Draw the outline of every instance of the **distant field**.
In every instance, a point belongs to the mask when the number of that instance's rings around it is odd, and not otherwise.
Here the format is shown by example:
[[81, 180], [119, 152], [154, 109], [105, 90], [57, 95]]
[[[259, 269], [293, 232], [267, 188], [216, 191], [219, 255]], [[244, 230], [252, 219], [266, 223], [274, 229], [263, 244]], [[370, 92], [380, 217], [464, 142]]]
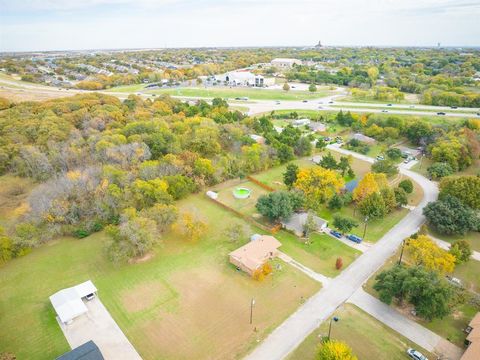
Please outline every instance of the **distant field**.
[[419, 99], [417, 94], [405, 94], [405, 99], [400, 101], [394, 101], [370, 99], [360, 98], [354, 97], [350, 95], [343, 97], [337, 99], [337, 101], [342, 102], [348, 102], [369, 103], [383, 103], [387, 104], [389, 103], [410, 104], [417, 104], [419, 103]]
[[251, 88], [169, 88], [146, 91], [147, 93], [166, 94], [174, 96], [193, 97], [198, 97], [213, 98], [217, 97], [233, 99], [237, 97], [247, 97], [253, 100], [296, 100], [315, 99], [329, 95], [331, 92], [326, 88], [322, 88], [313, 94], [307, 91], [293, 91], [286, 92], [282, 90], [257, 89]]
[[[239, 243], [232, 243], [224, 234], [225, 228], [233, 223], [242, 223], [242, 221], [208, 200], [204, 195], [194, 195], [180, 202], [180, 206], [186, 208], [195, 207], [200, 216], [208, 223], [208, 233], [194, 243], [185, 241], [175, 233], [165, 236], [163, 245], [155, 248], [152, 259], [135, 264], [116, 266], [106, 260], [103, 250], [107, 237], [101, 232], [83, 239], [62, 238], [34, 250], [27, 256], [12, 261], [0, 268], [0, 350], [16, 353], [18, 359], [51, 360], [70, 349], [55, 319], [55, 315], [47, 297], [60, 289], [91, 279], [99, 290], [99, 296], [120, 327], [144, 359], [232, 359], [242, 357], [284, 320], [305, 300], [320, 289], [321, 285], [295, 269], [278, 260], [274, 264], [274, 272], [262, 282], [255, 281], [228, 263], [228, 253], [248, 241], [247, 234]], [[249, 324], [249, 305], [252, 298], [256, 300], [252, 325]]]
[[[345, 304], [338, 308], [332, 316], [337, 316], [340, 320], [332, 325], [331, 338], [345, 342], [352, 348], [353, 352], [359, 360], [386, 359], [385, 355], [388, 354], [388, 360], [403, 360], [407, 359], [406, 351], [410, 346], [419, 350], [430, 359], [436, 359], [432, 355], [404, 337], [375, 319], [371, 316], [352, 304]], [[326, 336], [328, 333], [329, 319], [327, 319], [299, 345], [297, 349], [287, 357], [287, 360], [316, 360], [316, 352], [322, 336]]]

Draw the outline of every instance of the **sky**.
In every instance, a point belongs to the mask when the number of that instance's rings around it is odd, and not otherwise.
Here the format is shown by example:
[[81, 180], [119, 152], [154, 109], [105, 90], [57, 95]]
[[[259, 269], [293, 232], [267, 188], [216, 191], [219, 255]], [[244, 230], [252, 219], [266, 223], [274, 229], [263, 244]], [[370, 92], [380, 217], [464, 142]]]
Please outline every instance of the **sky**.
[[186, 47], [281, 46], [300, 46], [315, 45], [320, 39], [324, 45], [350, 46], [435, 46], [440, 43], [444, 46], [480, 46], [480, 0], [0, 0], [0, 51], [22, 51]]

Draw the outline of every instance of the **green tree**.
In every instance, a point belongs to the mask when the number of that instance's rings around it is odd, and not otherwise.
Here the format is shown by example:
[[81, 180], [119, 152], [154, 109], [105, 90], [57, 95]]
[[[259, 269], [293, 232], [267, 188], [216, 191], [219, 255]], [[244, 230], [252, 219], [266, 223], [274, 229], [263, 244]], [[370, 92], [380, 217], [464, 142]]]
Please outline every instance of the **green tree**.
[[442, 318], [451, 313], [454, 294], [452, 287], [434, 271], [429, 271], [421, 266], [415, 266], [407, 268], [402, 265], [396, 265], [391, 268], [383, 271], [376, 277], [376, 281], [373, 287], [379, 294], [380, 299], [389, 305], [395, 297], [399, 302], [407, 301], [413, 305], [418, 315], [428, 320], [436, 318]]
[[386, 150], [386, 155], [392, 160], [397, 160], [401, 158], [402, 154], [401, 150], [397, 148], [390, 148]]
[[343, 197], [338, 194], [334, 194], [328, 202], [327, 207], [331, 210], [337, 210], [341, 209], [344, 205]]
[[273, 221], [288, 219], [292, 215], [295, 210], [295, 204], [292, 198], [292, 194], [287, 191], [276, 191], [259, 197], [256, 204], [256, 208], [259, 212], [259, 213]]
[[453, 175], [454, 171], [450, 165], [448, 163], [444, 162], [436, 162], [429, 166], [427, 170], [429, 174], [432, 179], [439, 179], [448, 176]]
[[409, 204], [408, 203], [408, 198], [407, 194], [403, 188], [395, 188], [394, 190], [395, 200], [398, 208], [399, 207]]
[[335, 216], [334, 217], [333, 226], [339, 230], [340, 232], [344, 234], [350, 232], [353, 228], [358, 226], [358, 223], [354, 220], [350, 218], [337, 215]]
[[390, 177], [399, 173], [396, 165], [390, 161], [388, 160], [379, 160], [374, 163], [371, 168], [373, 173], [383, 173]]
[[459, 234], [464, 234], [473, 230], [478, 231], [480, 222], [478, 215], [470, 208], [464, 205], [456, 198], [446, 194], [442, 199], [430, 203], [422, 210], [430, 225], [437, 229], [440, 233], [448, 235]]
[[292, 163], [291, 163], [287, 165], [286, 170], [283, 174], [283, 180], [285, 185], [290, 189], [296, 181], [297, 179], [297, 174], [299, 170], [299, 168], [296, 164]]
[[11, 259], [13, 256], [13, 243], [12, 241], [6, 234], [3, 227], [0, 226], [0, 264], [4, 263]]
[[480, 209], [480, 176], [469, 175], [471, 176], [461, 176], [447, 177], [443, 178], [440, 182], [440, 195], [439, 193], [440, 200], [446, 196], [451, 196], [455, 197], [460, 200], [463, 204], [473, 209]]
[[468, 242], [464, 240], [456, 240], [450, 247], [449, 253], [456, 257], [455, 263], [458, 265], [467, 262], [470, 258], [472, 254], [472, 251], [470, 246]]
[[290, 85], [286, 82], [285, 82], [282, 88], [284, 91], [288, 92], [290, 89]]
[[333, 156], [330, 152], [329, 152], [325, 154], [320, 161], [319, 165], [326, 169], [337, 169], [338, 164], [337, 163], [337, 162]]
[[317, 88], [315, 84], [313, 83], [312, 82], [309, 86], [309, 91], [313, 93], [317, 91]]
[[359, 208], [362, 214], [369, 217], [371, 219], [380, 218], [384, 218], [387, 213], [387, 209], [383, 197], [378, 193], [373, 193], [369, 195], [359, 203]]
[[403, 189], [407, 194], [411, 194], [412, 193], [414, 188], [413, 186], [413, 182], [409, 179], [404, 179], [399, 183], [398, 187]]

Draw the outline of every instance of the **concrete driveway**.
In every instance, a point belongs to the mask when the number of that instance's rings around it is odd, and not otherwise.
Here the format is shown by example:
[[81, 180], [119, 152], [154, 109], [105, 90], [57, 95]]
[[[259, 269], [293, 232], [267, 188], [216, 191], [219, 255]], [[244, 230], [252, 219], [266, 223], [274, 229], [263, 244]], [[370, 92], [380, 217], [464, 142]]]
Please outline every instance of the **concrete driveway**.
[[97, 297], [90, 301], [84, 301], [89, 311], [73, 320], [73, 324], [65, 325], [59, 321], [59, 324], [72, 350], [90, 340], [94, 341], [100, 350], [106, 360], [141, 360], [141, 358], [104, 306], [100, 299]]

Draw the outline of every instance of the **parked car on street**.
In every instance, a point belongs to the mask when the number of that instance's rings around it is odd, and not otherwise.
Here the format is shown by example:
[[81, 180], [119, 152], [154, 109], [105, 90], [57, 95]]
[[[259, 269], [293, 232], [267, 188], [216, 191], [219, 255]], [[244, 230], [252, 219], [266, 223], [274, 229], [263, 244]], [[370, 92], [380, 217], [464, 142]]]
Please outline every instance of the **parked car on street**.
[[409, 357], [415, 360], [428, 360], [428, 358], [415, 349], [410, 348], [407, 350], [407, 354], [409, 355]]
[[437, 115], [446, 115], [446, 113], [444, 112], [437, 112]]
[[384, 113], [388, 113], [388, 110], [383, 109], [381, 112]]
[[390, 106], [394, 106], [391, 104], [387, 104], [387, 106], [392, 107]]
[[381, 155], [378, 155], [376, 158], [376, 160], [381, 161], [385, 160], [385, 157]]
[[330, 234], [337, 238], [341, 238], [342, 236], [343, 235], [339, 232], [334, 230], [330, 230]]
[[359, 237], [353, 234], [349, 234], [345, 237], [350, 240], [356, 243], [360, 243], [362, 242], [362, 238]]

